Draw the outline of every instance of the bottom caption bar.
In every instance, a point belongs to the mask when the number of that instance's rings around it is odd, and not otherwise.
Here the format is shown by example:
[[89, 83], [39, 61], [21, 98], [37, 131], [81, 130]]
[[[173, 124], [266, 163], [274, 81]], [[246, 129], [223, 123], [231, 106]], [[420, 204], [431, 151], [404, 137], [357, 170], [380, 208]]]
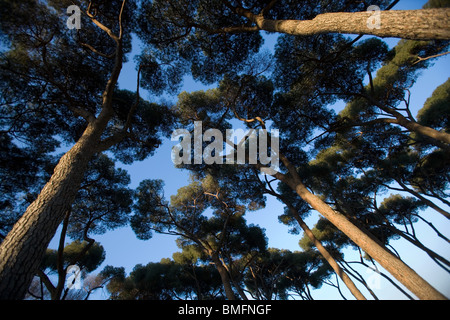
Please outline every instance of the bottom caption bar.
[[178, 306], [178, 310], [177, 313], [179, 316], [184, 315], [192, 315], [203, 316], [208, 318], [213, 315], [269, 315], [272, 310], [272, 304], [227, 304], [219, 305], [215, 304], [211, 306], [207, 306], [191, 305], [187, 303], [183, 306]]

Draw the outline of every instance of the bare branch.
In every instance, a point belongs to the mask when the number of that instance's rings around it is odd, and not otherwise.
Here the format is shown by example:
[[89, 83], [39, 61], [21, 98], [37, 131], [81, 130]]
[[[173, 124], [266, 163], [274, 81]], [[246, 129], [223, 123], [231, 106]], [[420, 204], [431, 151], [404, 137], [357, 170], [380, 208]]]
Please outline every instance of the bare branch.
[[111, 59], [114, 58], [115, 54], [116, 53], [113, 53], [109, 55], [103, 53], [99, 51], [92, 46], [86, 43], [84, 43], [80, 42], [80, 45], [92, 51], [92, 52], [105, 58]]
[[140, 76], [142, 69], [149, 65], [140, 65], [138, 70], [137, 79], [136, 96], [136, 100], [135, 102], [130, 109], [130, 110], [127, 116], [127, 120], [125, 124], [124, 129], [125, 131], [132, 127], [131, 126], [132, 118], [139, 104], [140, 98]]
[[420, 57], [418, 57], [418, 60], [411, 65], [414, 65], [422, 61], [423, 61], [434, 58], [445, 55], [450, 53], [450, 51], [448, 51], [446, 52], [434, 55], [429, 56], [424, 58]]
[[119, 37], [117, 38], [122, 39], [123, 37], [123, 20], [122, 22], [123, 13], [126, 2], [126, 0], [123, 0], [119, 16]]
[[96, 25], [102, 30], [105, 31], [117, 44], [119, 41], [119, 37], [114, 34], [111, 29], [107, 27], [100, 22], [95, 18], [96, 14], [97, 13], [93, 14], [89, 11], [91, 11], [92, 1], [90, 1], [88, 8], [86, 11], [87, 16], [91, 19], [92, 22]]

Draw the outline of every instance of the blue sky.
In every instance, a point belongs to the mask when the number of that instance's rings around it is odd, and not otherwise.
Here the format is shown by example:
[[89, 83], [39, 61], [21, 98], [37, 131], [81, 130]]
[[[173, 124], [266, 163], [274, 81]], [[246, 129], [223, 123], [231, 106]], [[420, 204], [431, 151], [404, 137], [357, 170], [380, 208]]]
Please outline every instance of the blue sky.
[[[128, 226], [93, 237], [104, 246], [106, 251], [106, 259], [99, 271], [106, 265], [124, 266], [128, 274], [136, 264], [145, 264], [159, 261], [163, 258], [170, 258], [173, 252], [178, 251], [175, 241], [176, 237], [172, 236], [154, 234], [153, 238], [146, 241], [138, 240], [132, 230]], [[176, 142], [167, 140], [157, 151], [153, 157], [141, 162], [136, 162], [129, 166], [117, 165], [126, 169], [131, 177], [131, 188], [135, 188], [143, 179], [161, 179], [165, 181], [165, 194], [167, 199], [181, 187], [188, 184], [188, 172], [176, 169], [171, 161], [171, 149]], [[246, 218], [249, 223], [257, 224], [266, 230], [266, 234], [269, 240], [269, 247], [273, 247], [299, 251], [298, 241], [302, 235], [292, 235], [288, 233], [288, 228], [278, 222], [278, 217], [283, 211], [283, 205], [275, 199], [268, 197], [266, 208], [262, 210], [247, 213]], [[403, 240], [393, 241], [393, 245], [403, 260], [445, 295], [450, 296], [450, 278], [448, 274], [434, 264], [428, 256]], [[411, 90], [411, 104], [414, 115], [418, 111], [436, 87], [444, 82], [449, 77], [450, 65], [450, 54], [436, 61], [434, 66], [425, 71]], [[376, 274], [354, 265], [360, 274], [373, 281], [374, 291], [381, 299], [405, 299], [404, 295], [383, 279], [379, 282]], [[417, 233], [426, 245], [449, 259], [450, 255], [450, 249], [448, 243], [441, 241], [433, 233], [430, 228], [421, 223], [417, 223]], [[119, 86], [124, 89], [135, 90], [137, 73], [131, 56], [129, 62], [124, 66], [119, 81]], [[424, 214], [425, 218], [432, 222], [445, 235], [450, 236], [450, 232], [447, 220], [432, 210], [427, 210]], [[312, 296], [316, 299], [342, 299], [337, 290], [325, 285], [319, 290], [312, 290]], [[419, 9], [427, 1], [409, 1], [403, 0], [394, 9]], [[205, 89], [206, 87], [186, 77], [182, 91], [193, 91]], [[276, 35], [266, 35], [264, 47], [272, 51], [276, 40]], [[347, 249], [345, 253], [346, 260], [353, 261], [359, 260], [358, 252]], [[306, 221], [311, 229], [318, 219], [318, 214], [312, 214]], [[158, 102], [158, 98], [152, 97], [144, 90], [141, 94], [143, 98]], [[353, 298], [341, 282], [341, 290], [348, 299]], [[99, 299], [106, 298], [105, 294], [100, 290], [92, 297]], [[392, 47], [397, 43], [398, 39], [383, 39]], [[138, 42], [134, 41], [134, 53], [140, 51]], [[367, 298], [371, 298], [365, 289], [362, 289]]]

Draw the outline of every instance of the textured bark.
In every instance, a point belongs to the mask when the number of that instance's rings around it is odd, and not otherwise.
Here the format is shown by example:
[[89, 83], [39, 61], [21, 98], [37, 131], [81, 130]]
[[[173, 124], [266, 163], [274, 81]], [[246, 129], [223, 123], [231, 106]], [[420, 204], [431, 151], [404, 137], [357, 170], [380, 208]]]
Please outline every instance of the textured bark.
[[277, 32], [301, 36], [308, 36], [316, 34], [329, 33], [360, 34], [368, 34], [383, 37], [396, 37], [406, 39], [420, 40], [443, 39], [450, 39], [450, 8], [431, 9], [379, 11], [381, 24], [379, 28], [369, 28], [367, 22], [369, 18], [373, 17], [374, 12], [355, 12], [349, 13], [343, 12], [319, 14], [313, 20], [272, 20], [266, 19], [261, 15], [255, 15], [247, 10], [237, 7], [236, 12], [254, 22], [259, 29], [272, 32]]
[[37, 198], [27, 209], [4, 240], [0, 247], [0, 254], [2, 258], [0, 262], [0, 299], [22, 299], [32, 279], [40, 264], [42, 258], [48, 245], [74, 200], [82, 181], [89, 162], [95, 152], [95, 148], [106, 124], [101, 125], [96, 122], [90, 124], [80, 139], [60, 160], [54, 171], [54, 173]]
[[366, 252], [399, 281], [420, 299], [433, 300], [447, 298], [438, 291], [422, 278], [413, 270], [385, 248], [381, 246], [369, 236], [353, 224], [344, 216], [340, 213], [336, 212], [319, 198], [308, 191], [306, 187], [301, 183], [297, 183], [294, 187], [297, 193], [315, 209], [319, 212]]
[[114, 89], [119, 77], [122, 68], [123, 58], [123, 39], [122, 16], [126, 1], [123, 0], [119, 17], [120, 32], [118, 36], [113, 34], [111, 30], [96, 20], [91, 14], [87, 13], [93, 22], [116, 42], [115, 61], [113, 69], [102, 96], [102, 106], [101, 111], [97, 118], [92, 114], [79, 115], [84, 117], [88, 123], [86, 130], [77, 142], [60, 160], [49, 181], [41, 191], [37, 198], [28, 208], [9, 233], [0, 246], [0, 300], [16, 300], [24, 297], [33, 277], [37, 272], [45, 252], [58, 227], [71, 207], [83, 179], [89, 163], [94, 154], [103, 150], [101, 146], [101, 136], [113, 115], [112, 102]]
[[415, 271], [394, 255], [371, 236], [359, 228], [350, 221], [342, 214], [334, 210], [317, 196], [311, 193], [302, 182], [294, 166], [288, 160], [285, 156], [280, 154], [280, 158], [289, 171], [290, 177], [277, 175], [286, 183], [305, 201], [314, 209], [321, 214], [346, 235], [357, 245], [368, 254], [401, 283], [420, 299], [429, 300], [446, 300], [447, 298], [416, 273]]

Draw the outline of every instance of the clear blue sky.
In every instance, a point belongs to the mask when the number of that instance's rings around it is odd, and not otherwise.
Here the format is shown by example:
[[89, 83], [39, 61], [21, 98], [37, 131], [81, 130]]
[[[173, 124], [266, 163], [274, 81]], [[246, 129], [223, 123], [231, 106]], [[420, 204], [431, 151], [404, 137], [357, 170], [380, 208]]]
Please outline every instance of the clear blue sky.
[[[104, 246], [106, 251], [106, 259], [99, 271], [106, 265], [124, 266], [128, 274], [136, 264], [146, 264], [150, 262], [157, 262], [164, 258], [171, 258], [172, 253], [178, 250], [175, 241], [176, 237], [172, 236], [155, 234], [153, 238], [147, 241], [138, 240], [132, 230], [127, 226], [94, 238]], [[167, 140], [157, 151], [153, 157], [141, 162], [136, 162], [130, 166], [120, 166], [128, 170], [132, 181], [130, 187], [135, 188], [143, 179], [161, 179], [165, 181], [165, 194], [167, 198], [176, 193], [177, 189], [188, 184], [188, 172], [176, 169], [171, 161], [171, 148], [176, 143]], [[301, 235], [292, 235], [288, 233], [288, 228], [278, 222], [278, 217], [283, 211], [283, 206], [275, 199], [268, 197], [267, 205], [265, 209], [255, 212], [250, 212], [246, 214], [247, 221], [265, 228], [270, 247], [282, 248], [294, 251], [299, 250], [298, 243]], [[402, 259], [439, 290], [450, 298], [450, 279], [449, 275], [428, 258], [426, 254], [401, 239], [392, 243]], [[417, 112], [436, 87], [441, 84], [449, 77], [450, 65], [450, 54], [437, 60], [433, 67], [424, 72], [412, 89], [411, 104], [413, 108], [413, 112]], [[404, 295], [383, 279], [378, 283], [375, 275], [364, 268], [354, 267], [366, 278], [371, 279], [375, 285], [374, 292], [382, 299], [405, 299]], [[448, 243], [441, 241], [422, 223], [417, 223], [417, 230], [419, 239], [423, 239], [423, 243], [450, 260], [450, 249]], [[131, 56], [129, 62], [124, 66], [119, 82], [120, 87], [135, 91], [137, 73]], [[424, 212], [424, 217], [433, 223], [445, 235], [450, 236], [448, 220], [431, 210]], [[312, 296], [316, 299], [342, 299], [337, 290], [325, 285], [321, 289], [312, 291]], [[394, 9], [419, 9], [426, 1], [410, 1], [402, 0]], [[205, 86], [186, 78], [182, 90], [190, 92], [205, 89]], [[276, 40], [276, 35], [265, 36], [265, 47], [272, 51]], [[344, 251], [347, 261], [360, 260], [357, 252], [348, 249]], [[318, 218], [318, 214], [313, 214], [306, 221], [312, 229]], [[348, 299], [354, 299], [345, 287], [341, 282], [341, 290]], [[155, 102], [159, 99], [149, 95], [144, 90], [142, 97]], [[99, 289], [92, 297], [98, 299], [107, 298]], [[385, 39], [390, 46], [394, 46], [399, 39]], [[138, 42], [134, 41], [134, 53], [140, 52]], [[372, 298], [363, 288], [366, 297]]]

